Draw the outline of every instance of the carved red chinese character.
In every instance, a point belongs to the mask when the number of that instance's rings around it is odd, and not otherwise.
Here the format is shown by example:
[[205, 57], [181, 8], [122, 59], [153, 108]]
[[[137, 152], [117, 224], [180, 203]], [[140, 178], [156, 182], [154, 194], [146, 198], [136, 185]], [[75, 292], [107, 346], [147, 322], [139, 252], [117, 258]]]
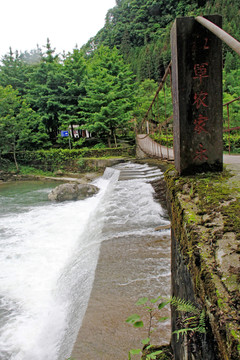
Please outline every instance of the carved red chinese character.
[[194, 67], [194, 75], [196, 75], [192, 78], [195, 79], [199, 79], [201, 84], [203, 78], [206, 78], [210, 76], [207, 73], [208, 69], [208, 65], [210, 64], [206, 63], [202, 63], [200, 64], [195, 64]]
[[196, 150], [196, 157], [195, 155], [194, 160], [205, 161], [203, 160], [208, 160], [207, 151], [207, 149], [204, 149], [202, 144], [200, 142], [199, 147], [199, 148], [200, 149]]
[[203, 48], [205, 49], [203, 50], [208, 50], [209, 48], [208, 41], [209, 39], [207, 37], [203, 40], [205, 40], [205, 43]]
[[210, 38], [205, 37], [204, 39], [202, 38], [200, 38], [200, 40], [198, 35], [192, 43], [192, 51], [194, 51], [194, 53], [197, 49], [202, 50], [200, 49], [207, 50], [210, 48], [210, 47], [208, 43], [209, 39]]
[[199, 134], [203, 132], [207, 133], [206, 126], [206, 122], [208, 121], [208, 117], [205, 117], [201, 114], [200, 114], [197, 119], [194, 120], [194, 126], [195, 124], [194, 131], [197, 132]]
[[208, 107], [208, 105], [203, 101], [207, 98], [208, 94], [209, 93], [201, 91], [199, 94], [197, 93], [194, 94], [194, 101], [193, 105], [195, 105], [198, 110], [201, 106], [205, 107]]

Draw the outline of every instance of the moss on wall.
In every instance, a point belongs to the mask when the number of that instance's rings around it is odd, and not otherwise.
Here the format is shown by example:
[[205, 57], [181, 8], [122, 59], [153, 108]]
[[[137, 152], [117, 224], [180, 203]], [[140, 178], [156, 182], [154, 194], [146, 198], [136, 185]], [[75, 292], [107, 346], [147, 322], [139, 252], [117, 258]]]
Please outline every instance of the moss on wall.
[[182, 258], [190, 274], [196, 299], [206, 311], [214, 338], [217, 344], [219, 359], [240, 359], [240, 288], [239, 284], [240, 274], [239, 260], [240, 248], [240, 184], [232, 181], [233, 175], [225, 169], [222, 173], [206, 173], [193, 176], [179, 177], [173, 166], [165, 173], [169, 211], [172, 223], [172, 229]]

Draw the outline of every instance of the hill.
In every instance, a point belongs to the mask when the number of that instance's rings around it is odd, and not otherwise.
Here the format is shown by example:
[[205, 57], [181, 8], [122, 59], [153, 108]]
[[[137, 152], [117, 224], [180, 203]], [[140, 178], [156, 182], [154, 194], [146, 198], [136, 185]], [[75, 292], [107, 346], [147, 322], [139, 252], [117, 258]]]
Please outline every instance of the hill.
[[[169, 62], [171, 58], [170, 47], [170, 30], [176, 17], [183, 16], [193, 16], [213, 14], [219, 14], [223, 16], [223, 29], [240, 41], [240, 30], [238, 25], [240, 12], [240, 0], [221, 0], [209, 1], [203, 0], [195, 1], [183, 0], [179, 1], [173, 0], [116, 0], [116, 6], [108, 11], [106, 17], [105, 26], [84, 46], [84, 50], [88, 53], [97, 47], [102, 44], [112, 48], [116, 46], [123, 56], [126, 62], [130, 63], [132, 70], [136, 76], [137, 81], [141, 81], [147, 78], [158, 81], [163, 74], [166, 66]], [[240, 64], [238, 56], [233, 53], [231, 49], [224, 45], [224, 61], [230, 69], [236, 69]]]

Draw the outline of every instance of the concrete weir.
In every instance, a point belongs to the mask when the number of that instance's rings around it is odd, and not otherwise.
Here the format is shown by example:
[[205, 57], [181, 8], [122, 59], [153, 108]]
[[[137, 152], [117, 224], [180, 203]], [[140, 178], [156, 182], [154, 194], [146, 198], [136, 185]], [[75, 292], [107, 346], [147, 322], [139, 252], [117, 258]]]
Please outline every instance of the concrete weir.
[[[100, 360], [124, 360], [128, 358], [128, 351], [142, 347], [141, 339], [146, 339], [149, 320], [149, 313], [142, 307], [135, 304], [140, 297], [147, 297], [151, 299], [158, 297], [169, 298], [171, 289], [170, 280], [170, 241], [169, 220], [167, 214], [166, 207], [160, 205], [160, 199], [153, 198], [154, 194], [153, 187], [160, 187], [163, 180], [163, 173], [158, 166], [150, 166], [146, 164], [128, 163], [117, 165], [113, 167], [119, 171], [119, 177], [110, 194], [105, 209], [105, 220], [101, 235], [102, 241], [92, 290], [87, 309], [70, 358], [77, 360], [83, 359]], [[169, 343], [171, 334], [170, 313], [170, 306], [163, 308], [160, 316], [166, 317], [165, 321], [157, 323], [151, 338], [153, 344], [165, 345]], [[141, 328], [135, 328], [130, 324], [126, 323], [126, 319], [133, 314], [139, 314], [145, 325]]]

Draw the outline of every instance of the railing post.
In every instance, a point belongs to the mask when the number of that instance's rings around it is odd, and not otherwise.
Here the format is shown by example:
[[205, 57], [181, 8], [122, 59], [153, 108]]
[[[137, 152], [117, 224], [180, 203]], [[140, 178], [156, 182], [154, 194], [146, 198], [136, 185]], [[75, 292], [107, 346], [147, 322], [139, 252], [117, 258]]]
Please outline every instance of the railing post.
[[230, 127], [230, 119], [229, 108], [229, 104], [227, 104], [227, 109], [228, 123], [228, 141], [229, 145], [228, 143], [229, 147], [229, 156], [231, 151], [230, 138], [230, 129], [229, 131]]
[[147, 119], [146, 124], [146, 131], [148, 135], [149, 133], [149, 121]]
[[[223, 167], [222, 112], [222, 42], [213, 34], [196, 21], [192, 16], [187, 18], [177, 18], [172, 28], [171, 35], [172, 61], [173, 106], [174, 122], [173, 120], [174, 140], [174, 148], [175, 166], [180, 174], [188, 174], [197, 172], [212, 171], [221, 171]], [[206, 17], [221, 28], [221, 16], [215, 15], [210, 15]]]

